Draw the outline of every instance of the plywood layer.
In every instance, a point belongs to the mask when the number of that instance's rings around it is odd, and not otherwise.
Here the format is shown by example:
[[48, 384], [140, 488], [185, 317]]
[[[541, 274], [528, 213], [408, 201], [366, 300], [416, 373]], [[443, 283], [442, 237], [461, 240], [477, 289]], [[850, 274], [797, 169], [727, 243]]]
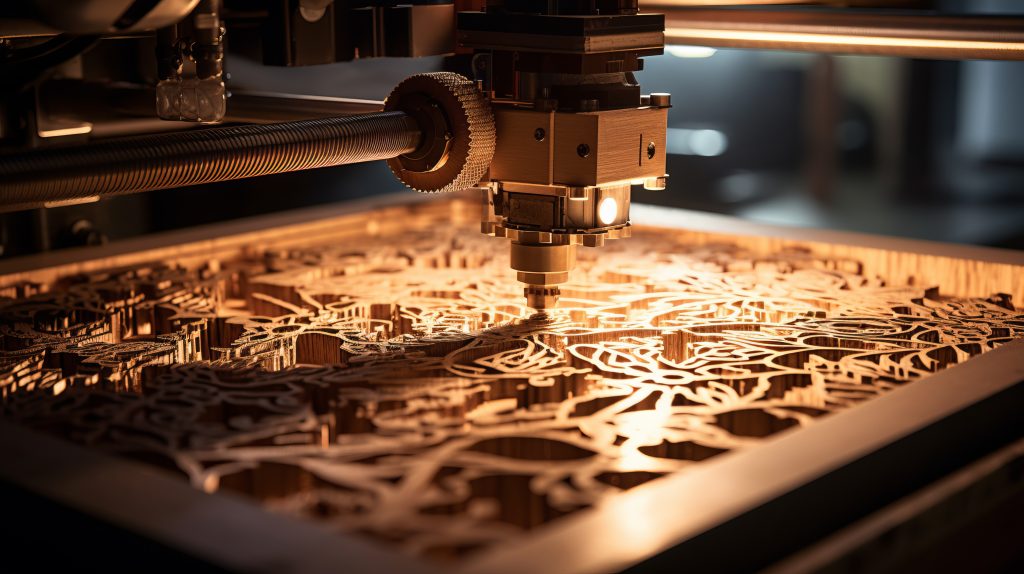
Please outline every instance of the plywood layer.
[[[9, 297], [0, 304], [0, 382], [4, 415], [31, 427], [167, 468], [203, 491], [239, 491], [271, 509], [386, 541], [412, 553], [451, 560], [522, 537], [527, 531], [670, 473], [684, 472], [710, 458], [756, 446], [776, 433], [813, 424], [817, 418], [848, 408], [976, 356], [1024, 335], [1024, 319], [1011, 298], [1023, 276], [1017, 265], [958, 260], [969, 269], [1003, 264], [1008, 274], [973, 282], [932, 266], [934, 255], [889, 253], [882, 249], [660, 228], [639, 228], [632, 239], [581, 252], [581, 262], [556, 311], [539, 317], [526, 308], [503, 242], [478, 234], [473, 205], [444, 202], [391, 208], [8, 274], [0, 282]], [[991, 294], [973, 291], [994, 284]]]

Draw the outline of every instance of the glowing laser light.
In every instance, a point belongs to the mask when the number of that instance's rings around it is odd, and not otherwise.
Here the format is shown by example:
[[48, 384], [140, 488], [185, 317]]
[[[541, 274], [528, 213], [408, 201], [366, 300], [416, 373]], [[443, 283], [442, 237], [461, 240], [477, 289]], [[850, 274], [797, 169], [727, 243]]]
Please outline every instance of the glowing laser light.
[[709, 58], [718, 51], [714, 48], [703, 46], [679, 45], [666, 45], [664, 50], [675, 57], [684, 58]]
[[665, 38], [669, 41], [689, 43], [722, 43], [730, 47], [771, 47], [783, 49], [809, 46], [854, 47], [862, 52], [867, 48], [915, 49], [933, 51], [1012, 53], [1019, 53], [1024, 47], [1020, 42], [945, 38], [908, 37], [860, 34], [839, 34], [754, 30], [705, 29], [670, 25], [665, 28]]
[[609, 225], [613, 223], [617, 217], [618, 213], [618, 208], [617, 201], [612, 197], [607, 197], [602, 199], [598, 207], [598, 217], [600, 222], [605, 225]]

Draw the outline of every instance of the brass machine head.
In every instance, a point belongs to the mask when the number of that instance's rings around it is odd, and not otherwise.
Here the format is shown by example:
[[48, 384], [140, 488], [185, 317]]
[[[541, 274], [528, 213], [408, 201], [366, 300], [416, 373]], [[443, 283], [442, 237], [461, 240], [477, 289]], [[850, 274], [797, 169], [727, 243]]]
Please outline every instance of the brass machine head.
[[641, 184], [648, 189], [665, 189], [665, 141], [668, 94], [659, 94], [654, 98], [645, 98], [643, 107], [591, 112], [538, 112], [495, 106], [497, 145], [490, 172], [492, 181], [484, 191], [483, 233], [511, 239], [511, 266], [525, 286], [527, 304], [538, 311], [555, 307], [560, 294], [559, 285], [568, 281], [570, 271], [575, 267], [577, 246], [602, 247], [606, 241], [630, 236], [629, 215], [632, 185]]
[[561, 286], [576, 265], [577, 246], [600, 247], [608, 240], [628, 237], [631, 186], [643, 184], [646, 189], [665, 189], [668, 94], [642, 95], [633, 73], [643, 68], [642, 56], [662, 54], [664, 46], [664, 17], [659, 14], [639, 14], [636, 0], [540, 3], [530, 0], [488, 0], [485, 11], [457, 13], [458, 49], [473, 52], [474, 81], [447, 73], [414, 76], [398, 86], [386, 102], [386, 110], [404, 112], [414, 120], [422, 136], [417, 149], [388, 161], [395, 174], [410, 187], [427, 193], [461, 189], [481, 181], [484, 195], [483, 233], [511, 239], [511, 266], [523, 284], [528, 306], [541, 311], [557, 306]]
[[576, 266], [577, 246], [600, 247], [608, 240], [629, 237], [629, 207], [631, 186], [627, 183], [614, 186], [583, 188], [569, 188], [547, 187], [543, 190], [531, 187], [526, 191], [511, 191], [520, 187], [503, 182], [493, 183], [484, 191], [485, 219], [482, 230], [486, 233], [511, 240], [511, 267], [517, 271], [517, 279], [526, 285], [524, 291], [528, 306], [541, 311], [556, 307], [560, 294], [559, 285], [568, 281], [570, 273]]
[[528, 305], [538, 310], [553, 309], [576, 261], [577, 246], [600, 247], [608, 240], [629, 236], [630, 186], [643, 184], [647, 189], [665, 189], [665, 149], [669, 94], [642, 95], [633, 73], [642, 69], [642, 57], [664, 52], [664, 16], [638, 13], [637, 0], [600, 0], [596, 2], [548, 2], [547, 7], [529, 0], [489, 0], [485, 11], [458, 13], [459, 46], [474, 51], [474, 68], [479, 74], [495, 115], [496, 147], [484, 193], [483, 233], [511, 239], [511, 265], [524, 287]]

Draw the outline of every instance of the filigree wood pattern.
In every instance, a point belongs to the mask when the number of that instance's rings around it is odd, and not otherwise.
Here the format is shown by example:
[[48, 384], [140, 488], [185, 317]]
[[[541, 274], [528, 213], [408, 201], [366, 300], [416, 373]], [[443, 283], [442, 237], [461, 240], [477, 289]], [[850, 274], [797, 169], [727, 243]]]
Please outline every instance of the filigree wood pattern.
[[897, 286], [865, 273], [856, 260], [823, 257], [798, 249], [758, 255], [731, 244], [693, 244], [678, 230], [646, 230], [602, 250], [583, 250], [580, 269], [564, 290], [559, 310], [538, 317], [525, 307], [502, 243], [425, 214], [398, 233], [383, 233], [343, 245], [310, 237], [304, 246], [252, 245], [244, 254], [193, 266], [173, 261], [91, 271], [44, 284], [12, 285], [0, 307], [3, 413], [27, 425], [180, 472], [198, 489], [242, 491], [272, 509], [393, 542], [411, 552], [448, 559], [523, 535], [525, 531], [619, 492], [725, 452], [753, 446], [776, 432], [813, 423], [815, 417], [849, 407], [1024, 335], [1024, 320], [1004, 294], [985, 299], [949, 297], [938, 287]]

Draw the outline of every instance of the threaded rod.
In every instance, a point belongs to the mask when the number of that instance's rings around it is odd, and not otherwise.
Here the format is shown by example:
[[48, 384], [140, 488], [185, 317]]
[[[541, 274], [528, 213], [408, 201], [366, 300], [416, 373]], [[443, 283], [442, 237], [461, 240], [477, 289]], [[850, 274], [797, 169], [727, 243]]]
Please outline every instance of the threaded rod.
[[419, 145], [421, 134], [416, 122], [405, 113], [396, 111], [342, 117], [305, 120], [274, 124], [221, 127], [97, 142], [81, 146], [47, 148], [0, 155], [0, 210], [13, 210], [84, 199], [229, 180], [308, 169], [392, 158], [412, 151]]

